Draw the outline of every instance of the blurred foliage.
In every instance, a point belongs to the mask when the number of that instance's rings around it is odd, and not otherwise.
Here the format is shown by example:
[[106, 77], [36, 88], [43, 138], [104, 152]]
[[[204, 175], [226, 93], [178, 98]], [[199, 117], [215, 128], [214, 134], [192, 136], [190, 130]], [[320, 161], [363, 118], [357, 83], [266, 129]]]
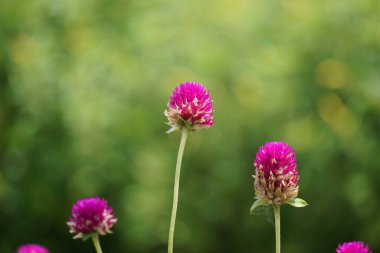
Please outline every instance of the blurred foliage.
[[104, 196], [114, 208], [118, 219], [113, 235], [100, 238], [105, 252], [164, 253], [166, 249], [171, 206], [175, 163], [180, 136], [176, 133], [168, 135], [163, 113], [173, 87], [186, 80], [200, 81], [210, 89], [215, 105], [215, 126], [191, 135], [185, 151], [180, 190], [180, 199], [175, 242], [176, 252], [234, 253], [274, 251], [274, 232], [271, 210], [262, 210], [257, 215], [249, 216], [249, 209], [254, 200], [252, 162], [259, 146], [267, 141], [282, 140], [291, 144], [296, 151], [300, 173], [300, 197], [311, 203], [307, 208], [297, 209], [285, 205], [282, 209], [283, 252], [334, 252], [336, 245], [344, 241], [362, 240], [368, 243], [375, 252], [379, 252], [380, 216], [380, 70], [380, 5], [378, 0], [314, 1], [301, 0], [255, 1], [246, 0], [190, 1], [148, 0], [82, 1], [34, 0], [30, 1], [0, 0], [0, 252], [14, 252], [18, 245], [30, 241], [48, 246], [52, 253], [75, 252], [93, 252], [91, 243], [72, 240], [66, 225], [72, 203], [81, 198], [96, 195]]

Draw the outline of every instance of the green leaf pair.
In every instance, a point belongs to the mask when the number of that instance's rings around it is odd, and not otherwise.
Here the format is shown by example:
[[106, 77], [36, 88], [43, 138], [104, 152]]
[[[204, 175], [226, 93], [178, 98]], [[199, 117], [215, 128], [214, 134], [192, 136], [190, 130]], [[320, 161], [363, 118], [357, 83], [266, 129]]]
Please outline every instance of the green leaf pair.
[[[307, 206], [308, 204], [306, 201], [300, 198], [292, 198], [294, 199], [289, 199], [283, 202], [286, 204], [288, 204], [295, 207], [299, 207], [298, 208]], [[260, 199], [259, 199], [255, 201], [250, 209], [250, 214], [252, 214], [255, 209], [260, 206], [269, 205], [271, 205], [272, 204], [267, 202], [267, 201]]]

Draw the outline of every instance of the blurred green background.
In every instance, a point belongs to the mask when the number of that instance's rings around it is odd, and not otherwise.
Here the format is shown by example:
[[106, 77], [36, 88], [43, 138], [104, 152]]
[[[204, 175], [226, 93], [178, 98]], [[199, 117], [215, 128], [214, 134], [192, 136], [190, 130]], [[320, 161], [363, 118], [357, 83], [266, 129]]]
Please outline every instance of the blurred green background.
[[166, 253], [175, 164], [180, 137], [180, 133], [167, 134], [163, 112], [174, 86], [187, 80], [200, 82], [209, 88], [214, 101], [215, 124], [211, 129], [191, 134], [185, 151], [180, 188], [180, 199], [175, 239], [175, 252], [223, 253], [274, 252], [274, 228], [271, 210], [261, 210], [250, 217], [249, 209], [254, 200], [252, 161], [259, 146], [267, 141], [280, 140], [290, 143], [296, 152], [300, 174], [300, 196], [311, 204], [302, 210], [286, 206], [282, 207], [282, 228], [283, 252], [303, 253], [335, 252], [336, 245], [344, 241], [361, 240], [369, 244], [375, 253], [380, 251], [380, 9], [378, 0], [315, 1], [301, 0], [220, 0], [216, 1], [122, 0], [109, 1], [93, 0], [38, 0], [30, 1], [0, 0], [0, 253], [14, 252], [18, 245], [28, 242], [40, 243], [48, 247], [52, 253], [94, 252], [91, 242], [72, 240], [66, 225], [71, 206], [77, 199], [97, 195], [105, 197], [119, 218], [112, 235], [100, 238], [105, 252]]

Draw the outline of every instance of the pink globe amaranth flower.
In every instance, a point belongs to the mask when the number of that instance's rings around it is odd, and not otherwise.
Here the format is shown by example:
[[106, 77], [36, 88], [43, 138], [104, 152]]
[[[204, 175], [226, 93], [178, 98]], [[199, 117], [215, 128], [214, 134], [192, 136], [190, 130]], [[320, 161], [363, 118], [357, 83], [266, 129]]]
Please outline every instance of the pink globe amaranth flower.
[[351, 242], [346, 242], [342, 244], [339, 245], [336, 250], [336, 253], [372, 253], [372, 252], [367, 245], [360, 241], [355, 241]]
[[295, 154], [291, 146], [284, 142], [269, 142], [260, 147], [256, 155], [256, 158], [254, 162], [255, 172], [255, 180], [254, 184], [256, 197], [262, 200], [269, 204], [274, 204], [279, 205], [287, 200], [296, 198], [298, 194], [298, 187], [297, 183], [299, 178], [297, 169], [296, 168], [296, 161]]
[[45, 247], [35, 244], [25, 244], [18, 247], [17, 252], [18, 253], [49, 253], [48, 249], [45, 248]]
[[171, 132], [180, 129], [184, 127], [193, 130], [208, 128], [213, 125], [213, 109], [212, 100], [209, 93], [203, 85], [193, 82], [186, 82], [176, 87], [173, 92], [168, 103], [167, 108], [164, 113], [168, 120], [168, 124], [172, 127], [168, 132]]
[[73, 239], [82, 238], [85, 234], [97, 233], [101, 235], [104, 235], [108, 233], [112, 233], [111, 228], [116, 222], [117, 220], [114, 216], [112, 208], [108, 206], [107, 200], [97, 197], [92, 197], [79, 200], [72, 206], [72, 216], [67, 223], [70, 229], [70, 233], [74, 233], [78, 234]]

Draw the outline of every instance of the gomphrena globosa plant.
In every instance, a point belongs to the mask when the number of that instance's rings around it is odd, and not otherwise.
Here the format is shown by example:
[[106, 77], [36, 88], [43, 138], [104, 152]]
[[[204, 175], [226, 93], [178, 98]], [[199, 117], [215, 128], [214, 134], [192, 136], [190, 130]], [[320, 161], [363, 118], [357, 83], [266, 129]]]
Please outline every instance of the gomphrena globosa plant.
[[40, 245], [36, 244], [24, 244], [17, 248], [17, 253], [49, 253], [48, 249]]
[[273, 205], [274, 209], [276, 241], [276, 253], [280, 253], [280, 204], [289, 204], [296, 207], [303, 207], [307, 205], [305, 201], [297, 197], [299, 188], [297, 184], [299, 179], [295, 154], [291, 146], [284, 142], [269, 142], [260, 147], [257, 153], [254, 163], [255, 170], [254, 181], [255, 194], [257, 199], [251, 207], [251, 214], [255, 208], [262, 205]]
[[346, 242], [342, 244], [338, 245], [337, 250], [336, 248], [336, 253], [372, 253], [367, 244], [366, 246], [363, 242], [359, 241], [354, 241], [352, 242]]
[[71, 215], [67, 224], [69, 226], [70, 232], [76, 234], [73, 239], [80, 239], [86, 240], [91, 237], [95, 247], [97, 253], [102, 253], [102, 252], [99, 240], [99, 235], [105, 235], [108, 233], [112, 233], [111, 228], [117, 221], [113, 213], [113, 209], [109, 207], [107, 202], [105, 199], [97, 197], [92, 197], [79, 200], [72, 206]]
[[167, 108], [164, 113], [168, 120], [168, 124], [172, 127], [168, 132], [169, 133], [179, 129], [182, 133], [177, 159], [175, 175], [174, 188], [173, 204], [170, 224], [168, 244], [168, 252], [172, 253], [173, 251], [174, 232], [178, 202], [180, 172], [182, 159], [186, 141], [189, 132], [201, 129], [207, 129], [213, 125], [213, 109], [212, 100], [208, 91], [201, 84], [193, 82], [185, 82], [174, 89], [167, 106]]

